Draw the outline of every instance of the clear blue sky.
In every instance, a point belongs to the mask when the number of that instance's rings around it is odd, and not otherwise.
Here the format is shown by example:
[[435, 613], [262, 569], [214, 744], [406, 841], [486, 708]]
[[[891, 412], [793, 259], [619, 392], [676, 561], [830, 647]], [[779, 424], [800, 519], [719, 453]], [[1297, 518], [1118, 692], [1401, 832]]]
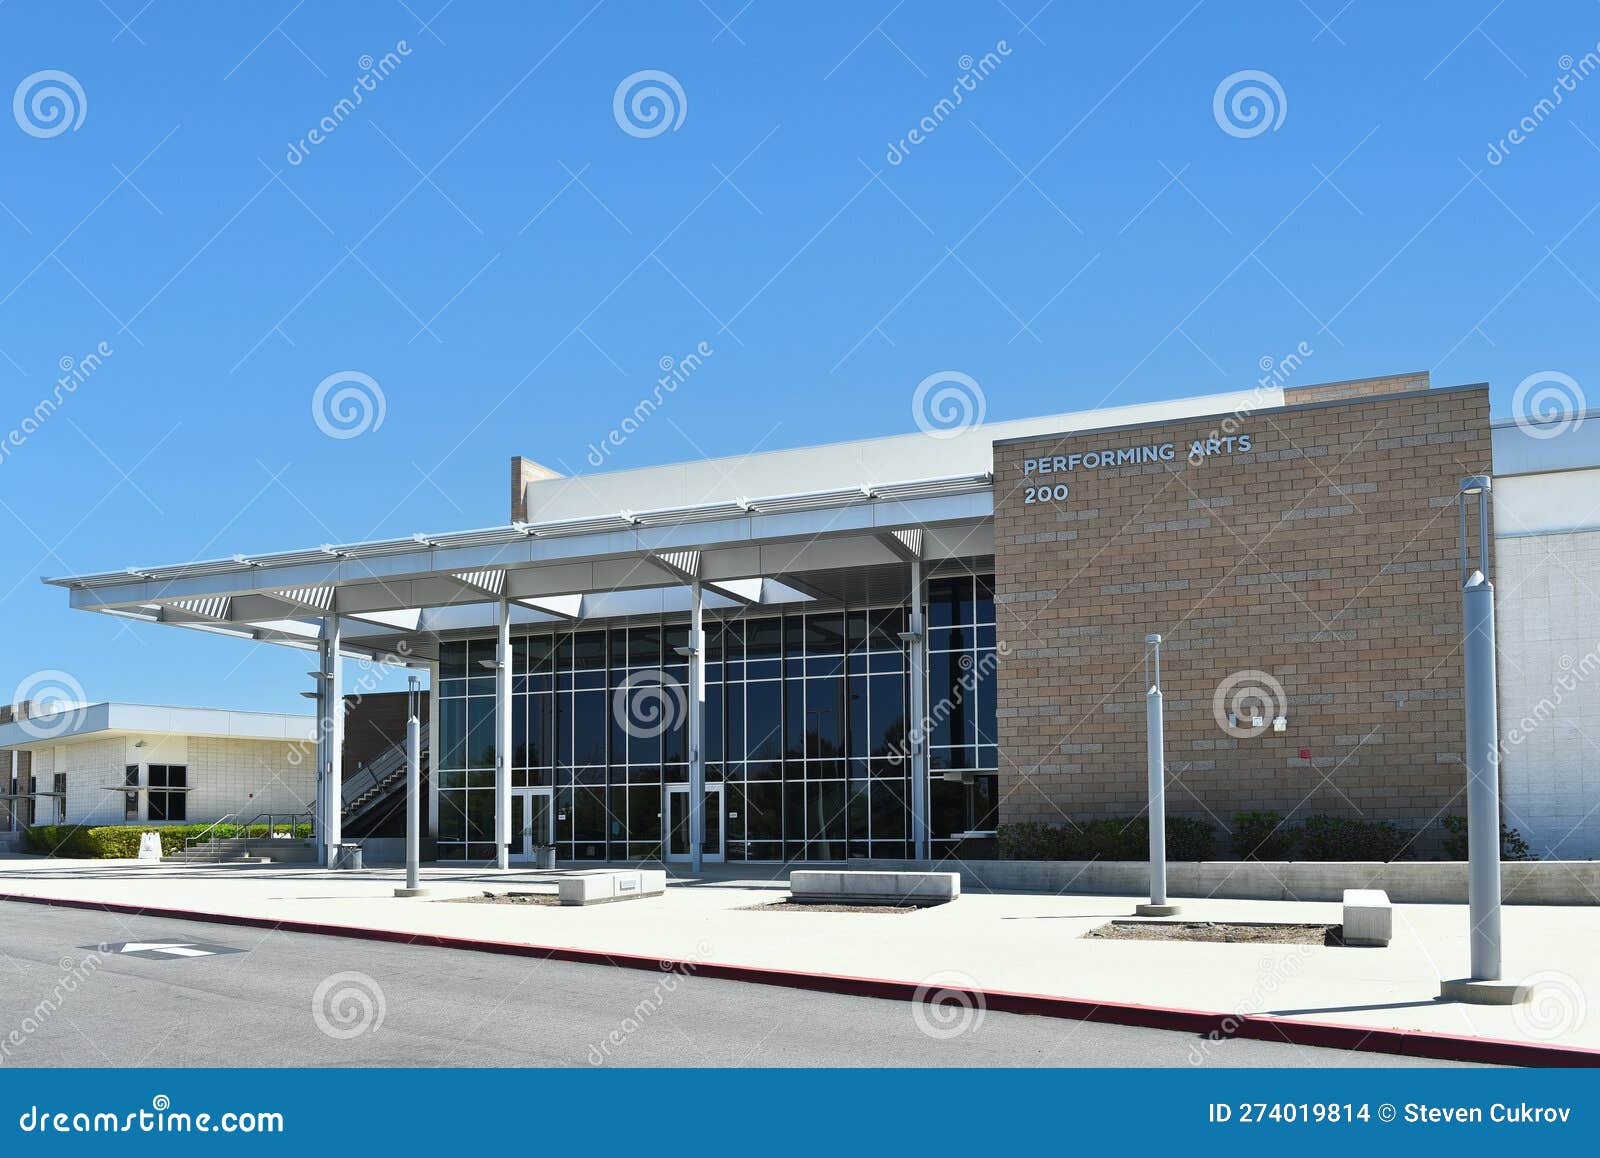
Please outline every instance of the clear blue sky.
[[[93, 698], [301, 710], [302, 654], [76, 613], [41, 577], [505, 522], [508, 457], [517, 452], [572, 471], [655, 383], [658, 362], [708, 343], [715, 354], [610, 461], [624, 467], [912, 430], [911, 391], [931, 372], [957, 369], [981, 383], [993, 419], [1249, 386], [1261, 361], [1310, 345], [1300, 383], [1428, 368], [1437, 385], [1489, 380], [1499, 415], [1524, 377], [1548, 369], [1600, 384], [1600, 74], [1570, 81], [1558, 107], [1534, 111], [1600, 42], [1596, 3], [1391, 5], [1374, 1], [1126, 6], [979, 0], [964, 4], [592, 3], [351, 3], [10, 0], [0, 4], [0, 98], [41, 70], [66, 72], [82, 92], [81, 124], [0, 109], [0, 440], [56, 391], [59, 364], [107, 344], [113, 353], [0, 463], [0, 695], [40, 668], [69, 671]], [[329, 438], [312, 418], [317, 384], [350, 369], [380, 384], [384, 421], [356, 438]], [[651, 137], [625, 133], [612, 109], [619, 82], [643, 69], [669, 73], [683, 91], [682, 123]], [[1269, 73], [1283, 93], [1281, 124], [1252, 136], [1224, 131], [1213, 111], [1218, 84], [1242, 69]], [[948, 116], [933, 110], [985, 52], [995, 59]], [[395, 61], [346, 116], [333, 110], [385, 52]], [[1527, 116], [1536, 127], [1492, 165], [1487, 153]], [[926, 116], [937, 126], [892, 164], [887, 155]], [[291, 163], [290, 152], [327, 116], [338, 125]]]

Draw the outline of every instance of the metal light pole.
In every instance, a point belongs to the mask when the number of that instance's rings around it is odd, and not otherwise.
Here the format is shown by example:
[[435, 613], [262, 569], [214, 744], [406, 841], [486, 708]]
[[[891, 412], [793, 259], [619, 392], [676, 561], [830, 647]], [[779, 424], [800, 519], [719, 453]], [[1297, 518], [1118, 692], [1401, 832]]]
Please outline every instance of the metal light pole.
[[408, 715], [406, 733], [406, 886], [394, 889], [396, 897], [414, 897], [425, 895], [427, 890], [419, 887], [420, 842], [420, 681], [415, 675], [408, 679]]
[[1147, 722], [1147, 755], [1150, 897], [1149, 903], [1137, 905], [1136, 911], [1139, 916], [1162, 917], [1176, 915], [1178, 907], [1168, 903], [1166, 885], [1165, 812], [1164, 795], [1164, 714], [1162, 693], [1160, 687], [1160, 634], [1149, 634], [1145, 640], [1145, 666]]
[[[1442, 982], [1441, 994], [1444, 998], [1482, 1004], [1514, 1004], [1527, 999], [1529, 989], [1501, 979], [1501, 840], [1499, 808], [1497, 692], [1493, 585], [1490, 578], [1489, 533], [1490, 476], [1471, 476], [1462, 482], [1459, 495], [1465, 694], [1465, 753], [1469, 848], [1470, 978]], [[1475, 497], [1478, 504], [1477, 567], [1469, 563], [1468, 504]]]

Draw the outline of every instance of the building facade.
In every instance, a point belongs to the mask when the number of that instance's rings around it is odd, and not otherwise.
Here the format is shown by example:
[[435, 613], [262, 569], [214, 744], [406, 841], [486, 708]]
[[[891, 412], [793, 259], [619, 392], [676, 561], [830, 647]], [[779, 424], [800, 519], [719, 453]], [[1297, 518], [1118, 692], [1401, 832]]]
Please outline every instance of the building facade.
[[[561, 860], [829, 861], [993, 856], [1002, 825], [1138, 816], [1145, 806], [1145, 637], [1160, 634], [1167, 728], [1168, 811], [1212, 824], [1224, 855], [1237, 812], [1391, 820], [1415, 832], [1418, 851], [1437, 853], [1444, 819], [1463, 812], [1460, 480], [1495, 473], [1493, 569], [1500, 565], [1503, 716], [1539, 718], [1505, 753], [1506, 819], [1548, 856], [1600, 856], [1600, 782], [1575, 709], [1597, 694], [1588, 681], [1551, 708], [1547, 689], [1570, 667], [1600, 670], [1587, 560], [1600, 536], [1600, 454], [1582, 438], [1491, 424], [1486, 385], [1434, 388], [1424, 373], [1284, 389], [1267, 381], [1248, 391], [572, 478], [514, 458], [510, 523], [478, 530], [59, 579], [77, 608], [318, 651], [322, 767], [339, 769], [342, 740], [325, 706], [342, 696], [341, 660], [396, 662], [430, 672], [434, 766], [426, 807], [441, 859], [512, 864], [552, 845]], [[337, 843], [339, 818], [324, 813], [323, 838]]]
[[244, 824], [267, 812], [283, 818], [311, 813], [316, 795], [315, 722], [311, 716], [101, 703], [59, 708], [0, 725], [0, 757], [26, 756], [32, 775], [17, 791], [25, 824], [142, 825], [210, 823], [227, 817]]

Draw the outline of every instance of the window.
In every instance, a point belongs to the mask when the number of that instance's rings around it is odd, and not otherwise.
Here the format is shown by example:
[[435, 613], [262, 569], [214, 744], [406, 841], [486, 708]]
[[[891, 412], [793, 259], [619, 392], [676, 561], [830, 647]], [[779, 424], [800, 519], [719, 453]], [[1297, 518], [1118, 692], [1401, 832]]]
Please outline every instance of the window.
[[[138, 795], [137, 791], [124, 792], [124, 821], [136, 821], [138, 817]], [[125, 765], [125, 775], [124, 780], [125, 786], [136, 789], [139, 784], [139, 765]]]
[[54, 773], [53, 778], [53, 795], [55, 806], [56, 823], [61, 824], [66, 822], [66, 773]]
[[[837, 609], [792, 608], [755, 616], [710, 614], [706, 622], [706, 778], [723, 785], [721, 822], [727, 860], [904, 858], [909, 852], [911, 783], [907, 606], [866, 606]], [[612, 623], [603, 628], [513, 636], [511, 784], [554, 788], [554, 834], [560, 860], [645, 859], [660, 855], [667, 787], [688, 781], [686, 665], [678, 649], [688, 643], [686, 622], [666, 617]], [[992, 829], [998, 756], [995, 740], [995, 621], [991, 579], [982, 574], [937, 575], [927, 584], [929, 744], [933, 788], [927, 797], [936, 851], [953, 850], [956, 833]], [[438, 795], [440, 859], [482, 861], [493, 857], [495, 681], [481, 677], [479, 660], [494, 657], [494, 639], [445, 641], [440, 651]], [[681, 696], [662, 718], [631, 718], [637, 704], [618, 690], [664, 684]]]
[[147, 820], [182, 821], [186, 819], [187, 767], [180, 765], [162, 765], [150, 764], [148, 768], [148, 793]]

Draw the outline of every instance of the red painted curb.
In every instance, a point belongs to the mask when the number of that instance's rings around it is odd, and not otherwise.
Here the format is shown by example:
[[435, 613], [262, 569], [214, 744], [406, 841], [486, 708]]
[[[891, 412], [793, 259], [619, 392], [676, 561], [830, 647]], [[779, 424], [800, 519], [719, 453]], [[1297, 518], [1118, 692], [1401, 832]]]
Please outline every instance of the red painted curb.
[[1524, 1067], [1600, 1068], [1600, 1050], [1474, 1037], [1213, 1012], [997, 990], [916, 984], [902, 981], [665, 958], [331, 924], [72, 899], [0, 894], [4, 901], [461, 950], [690, 975], [796, 989], [915, 1002], [958, 1001], [996, 1011], [1193, 1033], [1212, 1041], [1239, 1038], [1354, 1051]]

